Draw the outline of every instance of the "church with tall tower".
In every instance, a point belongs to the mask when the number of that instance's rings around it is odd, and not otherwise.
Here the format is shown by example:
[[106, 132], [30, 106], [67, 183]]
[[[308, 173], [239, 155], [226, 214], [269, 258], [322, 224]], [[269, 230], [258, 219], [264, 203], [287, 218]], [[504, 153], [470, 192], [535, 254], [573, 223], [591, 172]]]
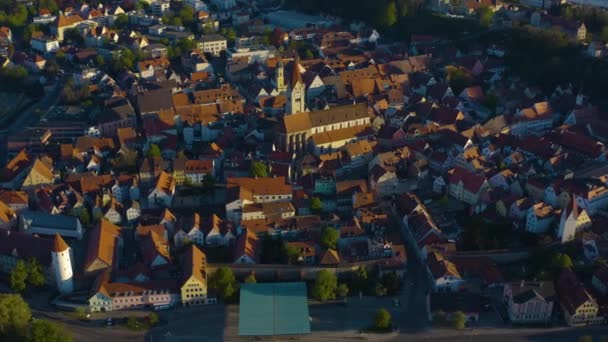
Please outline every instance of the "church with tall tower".
[[305, 96], [306, 92], [304, 83], [300, 71], [299, 58], [296, 54], [296, 58], [293, 64], [291, 72], [290, 83], [288, 91], [288, 99], [289, 97], [287, 113], [292, 114], [301, 113], [306, 111], [306, 105]]
[[300, 71], [299, 58], [296, 54], [296, 58], [292, 64], [288, 85], [285, 84], [284, 67], [283, 61], [280, 57], [277, 66], [275, 74], [275, 84], [278, 92], [285, 95], [288, 99], [286, 112], [289, 114], [294, 114], [304, 112], [306, 111], [306, 98], [305, 100], [306, 92], [305, 86]]

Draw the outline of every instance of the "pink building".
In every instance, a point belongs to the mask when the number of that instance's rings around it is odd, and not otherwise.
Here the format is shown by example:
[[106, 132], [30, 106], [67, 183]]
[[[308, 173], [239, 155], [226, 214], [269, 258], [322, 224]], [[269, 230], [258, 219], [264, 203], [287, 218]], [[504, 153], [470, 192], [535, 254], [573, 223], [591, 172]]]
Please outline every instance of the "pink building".
[[170, 280], [155, 280], [139, 283], [123, 283], [117, 282], [111, 283], [97, 280], [99, 284], [95, 289], [95, 291], [89, 300], [89, 306], [91, 311], [106, 311], [142, 308], [162, 309], [171, 307], [180, 302], [180, 292], [178, 284], [174, 281]]

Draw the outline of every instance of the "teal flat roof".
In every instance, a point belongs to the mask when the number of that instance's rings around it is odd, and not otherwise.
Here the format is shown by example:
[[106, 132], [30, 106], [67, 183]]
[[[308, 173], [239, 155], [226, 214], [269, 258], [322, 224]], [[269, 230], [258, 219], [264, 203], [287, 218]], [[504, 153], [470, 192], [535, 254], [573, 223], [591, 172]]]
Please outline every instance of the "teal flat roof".
[[310, 333], [310, 325], [306, 284], [303, 282], [295, 282], [291, 283], [277, 283], [243, 284], [240, 291], [239, 324], [239, 336], [293, 335]]

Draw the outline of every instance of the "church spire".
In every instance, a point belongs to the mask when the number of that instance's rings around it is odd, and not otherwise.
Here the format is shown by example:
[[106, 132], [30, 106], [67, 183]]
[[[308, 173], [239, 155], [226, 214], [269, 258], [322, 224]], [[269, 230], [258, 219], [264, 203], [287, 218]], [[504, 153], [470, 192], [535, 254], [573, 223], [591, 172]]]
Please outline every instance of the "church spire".
[[302, 81], [302, 79], [301, 74], [299, 68], [300, 68], [299, 61], [299, 56], [296, 51], [296, 54], [291, 73], [290, 84], [291, 88], [293, 89], [298, 82], [304, 83]]

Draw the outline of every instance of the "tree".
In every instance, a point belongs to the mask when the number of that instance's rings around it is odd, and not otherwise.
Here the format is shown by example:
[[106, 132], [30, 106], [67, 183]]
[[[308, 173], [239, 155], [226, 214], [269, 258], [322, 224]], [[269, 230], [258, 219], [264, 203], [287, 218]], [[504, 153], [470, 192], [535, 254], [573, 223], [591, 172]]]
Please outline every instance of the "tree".
[[115, 20], [114, 18], [114, 28], [121, 30], [129, 25], [129, 16], [123, 13], [117, 15]]
[[353, 290], [356, 292], [366, 292], [368, 291], [370, 286], [369, 281], [368, 273], [365, 265], [361, 265], [356, 271], [353, 278]]
[[227, 267], [219, 267], [212, 276], [210, 280], [210, 287], [216, 290], [220, 298], [224, 300], [230, 299], [235, 295], [236, 291], [236, 279], [231, 269]]
[[465, 328], [466, 324], [466, 317], [463, 312], [459, 311], [457, 311], [452, 315], [451, 322], [452, 327], [455, 329], [461, 330]]
[[398, 0], [397, 2], [397, 6], [399, 14], [400, 17], [404, 17], [408, 16], [409, 12], [408, 0]]
[[116, 15], [116, 18], [113, 23], [113, 26], [118, 29], [122, 29], [128, 25], [129, 21], [129, 19], [127, 15], [123, 13]]
[[446, 314], [445, 312], [441, 310], [437, 310], [432, 313], [432, 321], [435, 325], [440, 326], [444, 325], [446, 322]]
[[486, 6], [485, 6], [478, 9], [478, 15], [480, 24], [485, 27], [489, 27], [491, 23], [494, 16], [494, 11], [490, 8]]
[[271, 44], [277, 47], [283, 46], [284, 42], [285, 32], [279, 28], [277, 27], [271, 32], [270, 36], [270, 40]]
[[342, 298], [347, 296], [349, 292], [349, 289], [347, 285], [343, 283], [339, 284], [336, 290], [336, 296], [338, 297], [342, 297]]
[[392, 319], [391, 315], [388, 310], [382, 308], [375, 314], [373, 325], [374, 323], [374, 328], [381, 330], [385, 330], [391, 327], [391, 320]]
[[382, 280], [382, 284], [386, 289], [388, 295], [394, 295], [398, 293], [401, 288], [401, 281], [399, 277], [396, 273], [397, 272], [392, 271], [383, 275]]
[[77, 307], [74, 310], [75, 315], [81, 320], [86, 320], [87, 318], [87, 314], [85, 308], [81, 306]]
[[[136, 170], [137, 165], [138, 153], [136, 149], [126, 149], [122, 149], [116, 158], [112, 160], [112, 162], [115, 168], [121, 170], [128, 170], [132, 171]], [[97, 222], [95, 216], [94, 218], [94, 222]]]
[[139, 320], [135, 317], [134, 316], [130, 316], [127, 320], [126, 325], [129, 329], [135, 330], [139, 328], [140, 324]]
[[149, 314], [147, 318], [150, 325], [153, 326], [157, 325], [159, 322], [159, 318], [157, 314], [153, 312]]
[[27, 9], [28, 8], [21, 4], [14, 7], [12, 7], [9, 15], [2, 18], [2, 22], [6, 23], [11, 29], [15, 29], [24, 27], [27, 23], [29, 13]]
[[602, 28], [600, 35], [600, 39], [604, 42], [608, 42], [608, 25]]
[[84, 43], [84, 39], [80, 32], [77, 28], [71, 28], [64, 31], [64, 39], [69, 42], [71, 42], [78, 45], [82, 45]]
[[337, 279], [336, 275], [332, 272], [328, 270], [322, 270], [317, 273], [314, 285], [312, 291], [312, 296], [318, 300], [323, 302], [331, 299], [335, 299], [337, 287]]
[[553, 267], [558, 269], [563, 268], [570, 268], [574, 265], [573, 264], [570, 257], [567, 254], [563, 253], [557, 253], [553, 255], [552, 259], [552, 263]]
[[253, 284], [257, 283], [257, 281], [254, 274], [252, 273], [245, 278], [244, 282], [247, 284]]
[[292, 264], [296, 264], [298, 261], [299, 256], [299, 252], [297, 248], [287, 243], [284, 243], [283, 248], [284, 254], [286, 258], [288, 263]]
[[37, 287], [42, 287], [45, 283], [45, 276], [41, 265], [37, 259], [31, 258], [28, 263], [27, 283], [32, 286]]
[[323, 204], [320, 198], [318, 197], [313, 197], [311, 200], [311, 209], [314, 213], [318, 213], [322, 211], [323, 207]]
[[373, 287], [374, 295], [380, 297], [384, 296], [387, 294], [387, 290], [380, 282], [376, 282]]
[[16, 264], [12, 270], [10, 274], [10, 285], [13, 290], [17, 292], [23, 292], [26, 288], [26, 282], [28, 275], [27, 269], [24, 261], [19, 260]]
[[263, 163], [258, 161], [253, 161], [250, 167], [250, 173], [251, 173], [253, 177], [267, 177], [268, 175], [268, 170], [267, 166]]
[[91, 218], [89, 213], [87, 209], [85, 207], [84, 209], [80, 211], [79, 216], [78, 214], [81, 223], [83, 226], [87, 226], [90, 224]]
[[161, 156], [161, 152], [160, 147], [156, 144], [151, 144], [148, 152], [148, 156], [152, 158], [160, 158]]
[[23, 336], [26, 328], [31, 317], [31, 312], [28, 305], [19, 294], [0, 294], [0, 337], [14, 334]]
[[328, 249], [332, 249], [335, 250], [337, 246], [337, 243], [340, 237], [340, 234], [338, 230], [328, 226], [323, 229], [320, 240], [321, 245]]
[[38, 319], [32, 322], [30, 333], [28, 337], [27, 341], [32, 342], [70, 342], [73, 340], [71, 335], [69, 333], [63, 326], [53, 322], [46, 320]]
[[464, 89], [472, 84], [472, 76], [465, 70], [459, 67], [450, 65], [446, 67], [446, 72], [447, 76], [446, 78], [448, 83], [452, 89], [456, 94], [460, 94]]
[[58, 11], [58, 6], [55, 0], [39, 0], [38, 5], [38, 9], [48, 9], [51, 13], [56, 14]]
[[179, 18], [183, 24], [183, 25], [191, 27], [194, 22], [195, 12], [195, 11], [193, 7], [186, 5], [184, 6], [182, 6], [182, 7], [178, 13]]
[[80, 85], [76, 84], [71, 78], [63, 87], [60, 95], [63, 102], [67, 104], [73, 104], [80, 103], [85, 99], [89, 98], [90, 94], [89, 88], [87, 83]]
[[375, 9], [375, 13], [373, 17], [374, 25], [383, 28], [387, 28], [393, 26], [397, 22], [398, 18], [398, 14], [397, 7], [394, 1], [389, 1], [377, 5]]
[[37, 25], [32, 23], [32, 24], [27, 25], [24, 30], [23, 35], [24, 41], [29, 41], [31, 38], [33, 33], [40, 31], [40, 27]]

